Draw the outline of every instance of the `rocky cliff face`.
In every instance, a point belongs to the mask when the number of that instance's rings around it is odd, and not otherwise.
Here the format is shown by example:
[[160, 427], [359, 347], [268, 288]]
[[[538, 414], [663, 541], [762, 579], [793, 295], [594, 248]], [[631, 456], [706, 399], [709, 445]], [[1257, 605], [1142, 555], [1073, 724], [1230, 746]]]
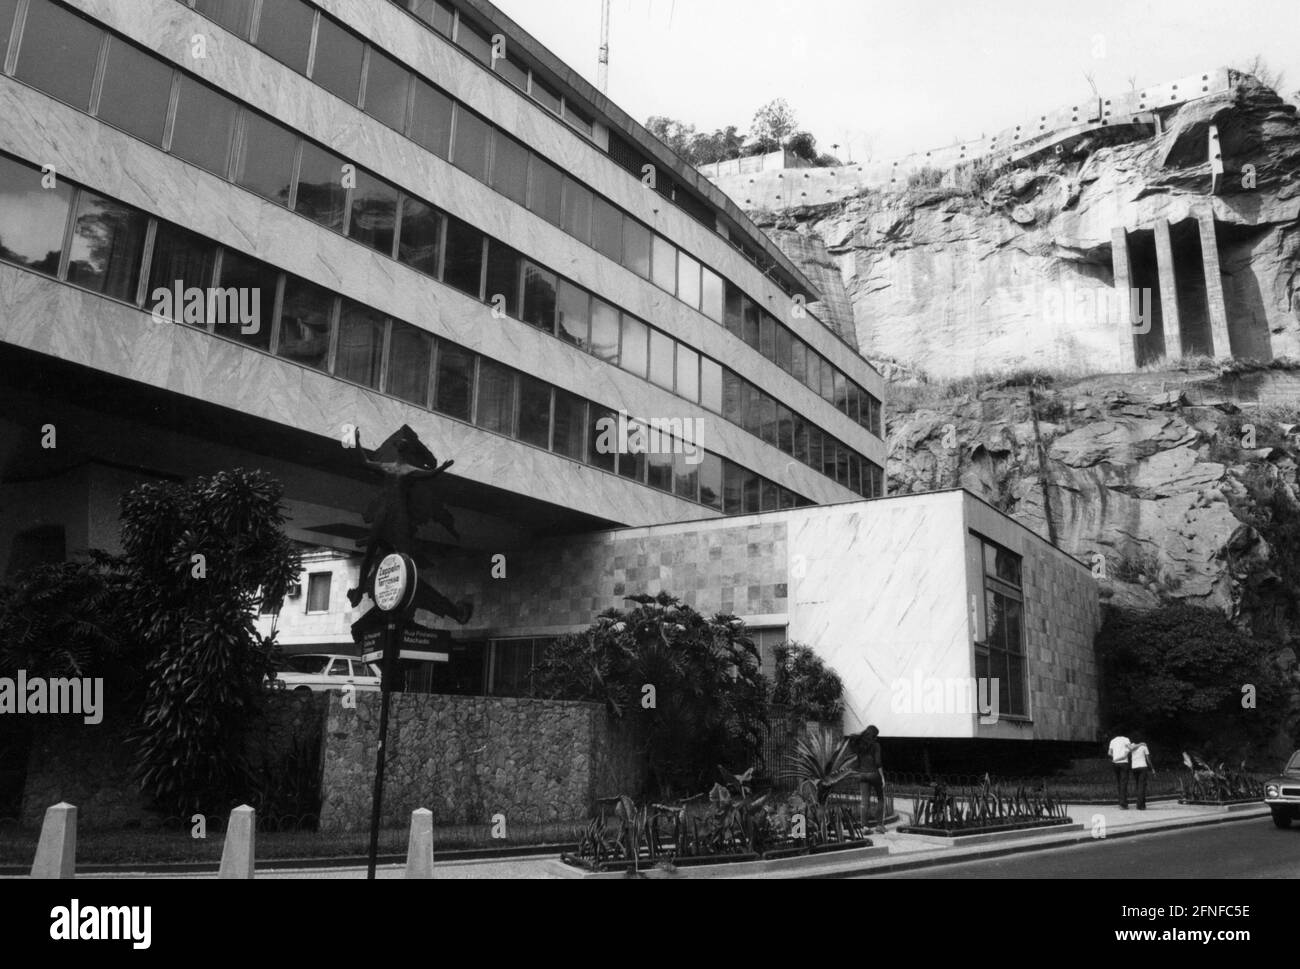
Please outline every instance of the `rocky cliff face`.
[[891, 494], [903, 494], [957, 486], [968, 488], [1094, 567], [1104, 600], [1145, 609], [1176, 600], [1219, 608], [1255, 634], [1277, 638], [1279, 663], [1300, 679], [1295, 650], [1300, 640], [1300, 448], [1300, 372], [1275, 368], [1245, 373], [1165, 373], [1090, 379], [1044, 387], [1002, 385], [895, 388], [889, 429]]
[[[870, 192], [835, 204], [751, 213], [825, 291], [822, 313], [833, 328], [854, 330], [863, 353], [878, 364], [922, 370], [935, 377], [963, 376], [1011, 367], [1080, 365], [1096, 373], [1122, 369], [1119, 349], [1122, 304], [1114, 289], [1113, 230], [1145, 233], [1162, 220], [1174, 227], [1179, 292], [1197, 285], [1199, 242], [1180, 242], [1179, 225], [1209, 213], [1218, 225], [1218, 244], [1234, 357], [1264, 361], [1300, 355], [1300, 126], [1295, 107], [1248, 77], [1231, 91], [1196, 100], [1164, 113], [1158, 134], [1139, 126], [1093, 132], [1065, 144], [1026, 167], [987, 171], [967, 169], [918, 180], [905, 192]], [[1209, 156], [1211, 125], [1218, 129], [1226, 174], [1214, 190]], [[1170, 359], [1184, 355], [1176, 337], [1165, 334]]]

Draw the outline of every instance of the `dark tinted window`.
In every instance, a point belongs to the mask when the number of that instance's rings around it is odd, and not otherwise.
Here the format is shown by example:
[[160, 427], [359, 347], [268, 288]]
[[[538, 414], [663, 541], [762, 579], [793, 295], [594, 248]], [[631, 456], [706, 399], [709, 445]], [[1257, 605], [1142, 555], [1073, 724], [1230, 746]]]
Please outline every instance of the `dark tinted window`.
[[3, 65], [7, 55], [8, 45], [13, 23], [15, 17], [18, 0], [0, 0], [0, 65]]
[[405, 131], [408, 94], [412, 75], [401, 65], [372, 47], [370, 51], [365, 92], [364, 111], [379, 121], [399, 131]]
[[700, 307], [701, 279], [701, 264], [683, 251], [679, 251], [678, 258], [678, 297], [691, 306], [696, 308]]
[[457, 43], [479, 61], [490, 66], [492, 59], [492, 43], [488, 36], [477, 28], [472, 26], [462, 17], [457, 32]]
[[551, 399], [552, 389], [550, 385], [526, 375], [521, 374], [519, 378], [519, 390], [516, 435], [519, 440], [542, 448], [550, 448]]
[[784, 371], [792, 372], [792, 346], [793, 336], [789, 329], [778, 324], [776, 331], [776, 340], [775, 361]]
[[724, 316], [724, 294], [723, 281], [719, 276], [707, 269], [702, 269], [702, 293], [701, 310], [709, 317], [719, 323], [723, 322]]
[[295, 211], [330, 229], [342, 232], [346, 205], [346, 190], [343, 185], [345, 163], [343, 159], [309, 142], [304, 142], [303, 146], [295, 206]]
[[584, 350], [590, 346], [590, 296], [587, 291], [565, 280], [560, 280], [557, 293], [557, 334], [565, 341]]
[[589, 137], [592, 132], [592, 121], [584, 114], [576, 109], [566, 100], [564, 104], [564, 118], [574, 127]]
[[235, 166], [235, 182], [274, 202], [288, 206], [298, 138], [294, 133], [260, 116], [245, 111], [243, 124], [244, 128]]
[[452, 9], [440, 0], [411, 0], [410, 9], [420, 19], [444, 35], [450, 37], [453, 28], [454, 16]]
[[196, 0], [195, 9], [228, 30], [246, 39], [249, 35], [252, 11], [254, 4], [253, 0]]
[[520, 90], [526, 92], [528, 85], [528, 69], [513, 58], [509, 56], [497, 59], [494, 68], [497, 73]]
[[224, 309], [214, 322], [215, 333], [269, 351], [279, 272], [273, 267], [227, 248], [222, 254], [219, 287], [224, 291], [222, 304]]
[[557, 115], [561, 113], [561, 98], [559, 94], [534, 75], [532, 83], [532, 96], [545, 107]]
[[495, 309], [498, 305], [507, 316], [518, 318], [520, 314], [520, 284], [523, 261], [521, 256], [514, 250], [493, 239], [489, 239], [488, 254], [486, 299]]
[[590, 242], [593, 196], [590, 191], [573, 180], [566, 177], [564, 181], [562, 229], [584, 242]]
[[651, 254], [651, 233], [647, 228], [630, 218], [623, 218], [623, 265], [644, 278], [650, 278]]
[[364, 172], [358, 171], [356, 179], [357, 183], [353, 192], [348, 234], [352, 238], [386, 255], [393, 255], [398, 194], [394, 187]]
[[620, 314], [615, 308], [593, 296], [591, 304], [591, 328], [590, 351], [601, 360], [617, 364], [620, 356]]
[[760, 320], [760, 339], [759, 348], [760, 352], [766, 359], [771, 360], [775, 359], [776, 328], [776, 322], [774, 317], [764, 313]]
[[743, 514], [744, 504], [744, 473], [742, 469], [730, 462], [724, 462], [724, 512], [729, 515]]
[[[205, 328], [212, 322], [207, 319], [207, 289], [213, 284], [216, 249], [211, 242], [185, 229], [166, 223], [160, 223], [157, 229], [147, 289], [146, 308], [190, 325]], [[192, 288], [203, 295], [199, 300], [183, 299], [178, 307], [174, 299], [169, 301], [164, 293], [173, 293], [178, 287], [183, 293]], [[172, 312], [165, 311], [170, 301]]]
[[[143, 246], [147, 220], [143, 213], [83, 190], [78, 201], [71, 244], [67, 281], [90, 290], [119, 299], [135, 302], [143, 255]], [[210, 282], [210, 259], [209, 255], [209, 276], [204, 279], [186, 280], [187, 285], [207, 286]]]
[[171, 154], [223, 177], [227, 174], [237, 111], [235, 103], [214, 90], [186, 76], [180, 78], [180, 93], [171, 145]]
[[791, 364], [790, 371], [793, 377], [801, 383], [805, 383], [807, 379], [807, 348], [806, 343], [794, 336], [791, 341]]
[[700, 357], [695, 351], [682, 344], [678, 344], [676, 350], [676, 394], [694, 402], [699, 400]]
[[526, 204], [528, 188], [528, 166], [530, 152], [520, 143], [499, 132], [494, 132], [493, 167], [491, 185], [495, 190], [522, 205]]
[[377, 390], [380, 386], [385, 323], [383, 315], [366, 307], [344, 300], [340, 314], [338, 342], [334, 372], [340, 378]]
[[555, 274], [532, 264], [527, 264], [525, 269], [523, 321], [550, 333], [555, 332], [557, 278]]
[[306, 74], [310, 49], [313, 22], [315, 15], [314, 9], [300, 0], [275, 0], [269, 3], [263, 3], [257, 34], [256, 46], [299, 73]]
[[562, 217], [562, 197], [563, 177], [559, 170], [536, 155], [532, 155], [530, 163], [530, 186], [529, 207], [535, 213], [555, 225], [560, 225]]
[[515, 414], [516, 372], [506, 366], [486, 358], [481, 358], [479, 362], [476, 400], [475, 423], [481, 428], [508, 436], [513, 433]]
[[675, 372], [674, 343], [672, 339], [658, 330], [650, 330], [650, 379], [658, 385], [670, 391], [674, 389]]
[[[659, 443], [662, 450], [647, 455], [647, 463], [648, 467], [647, 482], [651, 487], [671, 493], [673, 489], [674, 455], [669, 450], [671, 446], [669, 439], [665, 438]], [[668, 450], [670, 453], [661, 453]]]
[[322, 288], [295, 277], [287, 277], [285, 285], [284, 297], [279, 327], [277, 355], [323, 372], [327, 368], [334, 299], [332, 294]]
[[394, 321], [391, 326], [390, 347], [386, 388], [387, 393], [422, 407], [428, 404], [429, 379], [433, 339], [429, 334], [407, 324]]
[[700, 484], [699, 464], [693, 462], [683, 448], [683, 453], [676, 454], [674, 458], [674, 479], [673, 490], [675, 495], [693, 501], [698, 501]]
[[454, 164], [470, 175], [482, 181], [487, 181], [488, 150], [491, 132], [486, 122], [457, 105], [453, 159]]
[[676, 293], [676, 281], [677, 263], [676, 248], [666, 240], [654, 234], [652, 245], [653, 252], [652, 263], [652, 277], [655, 284], [670, 293]]
[[758, 306], [747, 297], [742, 297], [742, 338], [745, 343], [756, 350], [760, 349], [761, 335], [761, 321], [762, 315]]
[[41, 171], [0, 156], [0, 260], [54, 276], [58, 271], [74, 188], [57, 179], [55, 188], [47, 190], [41, 186]]
[[626, 315], [622, 316], [622, 340], [620, 362], [622, 368], [640, 377], [645, 377], [647, 373], [648, 343], [648, 329], [645, 324]]
[[422, 80], [416, 79], [410, 136], [414, 141], [443, 158], [448, 158], [452, 126], [453, 103], [449, 97]]
[[592, 229], [592, 245], [600, 252], [616, 262], [622, 259], [623, 227], [624, 218], [621, 213], [602, 198], [595, 197], [593, 206]]
[[617, 435], [618, 415], [612, 411], [593, 404], [590, 409], [588, 460], [593, 466], [613, 473], [617, 467]]
[[722, 411], [723, 385], [722, 369], [719, 364], [708, 358], [701, 358], [701, 392], [700, 401], [702, 405], [711, 410], [718, 413]]
[[700, 489], [699, 501], [709, 507], [719, 511], [723, 511], [723, 494], [724, 480], [722, 459], [715, 455], [706, 453], [698, 468]]
[[115, 38], [110, 38], [106, 68], [97, 115], [104, 121], [156, 146], [162, 146], [171, 88], [172, 70], [148, 54]]
[[33, 0], [27, 15], [15, 76], [50, 95], [84, 111], [89, 108], [92, 88], [103, 32], [85, 20], [45, 0]]
[[585, 457], [587, 410], [587, 402], [583, 399], [557, 389], [555, 392], [553, 449], [556, 453], [577, 461], [583, 461]]
[[465, 421], [470, 420], [475, 356], [461, 347], [440, 341], [437, 348], [437, 369], [435, 391], [434, 409], [449, 416]]
[[312, 77], [321, 86], [355, 106], [358, 100], [364, 49], [362, 41], [331, 20], [322, 16], [319, 23]]
[[476, 229], [458, 219], [448, 217], [447, 222], [444, 282], [476, 298], [481, 298], [483, 261], [484, 235]]
[[402, 202], [402, 218], [398, 257], [400, 261], [431, 276], [437, 277], [442, 217], [436, 210], [411, 196], [404, 196]]
[[647, 460], [643, 445], [638, 449], [640, 453], [633, 453], [629, 443], [640, 435], [642, 442], [649, 429], [634, 420], [629, 420], [627, 428], [628, 432], [626, 436], [616, 433], [615, 437], [618, 465], [618, 474], [629, 479], [645, 483], [647, 475]]

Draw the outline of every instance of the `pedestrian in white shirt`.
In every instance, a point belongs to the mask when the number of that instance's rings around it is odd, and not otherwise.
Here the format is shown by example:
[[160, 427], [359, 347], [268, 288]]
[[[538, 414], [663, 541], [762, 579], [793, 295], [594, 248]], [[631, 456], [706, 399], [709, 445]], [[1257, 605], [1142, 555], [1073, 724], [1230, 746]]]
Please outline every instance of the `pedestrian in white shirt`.
[[1154, 772], [1149, 749], [1145, 742], [1138, 741], [1132, 744], [1130, 756], [1135, 789], [1137, 810], [1146, 810], [1146, 794], [1149, 775]]
[[1108, 751], [1115, 773], [1117, 785], [1119, 808], [1128, 810], [1128, 791], [1130, 772], [1130, 752], [1133, 746], [1131, 741], [1126, 736], [1120, 735], [1110, 741]]

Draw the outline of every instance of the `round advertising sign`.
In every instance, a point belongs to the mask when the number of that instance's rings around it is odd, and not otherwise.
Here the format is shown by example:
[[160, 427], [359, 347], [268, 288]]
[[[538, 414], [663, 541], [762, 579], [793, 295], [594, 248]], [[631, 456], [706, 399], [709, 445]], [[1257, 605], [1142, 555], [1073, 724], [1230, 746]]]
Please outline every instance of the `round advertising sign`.
[[389, 612], [397, 611], [406, 605], [413, 590], [416, 579], [414, 566], [411, 560], [404, 555], [394, 554], [383, 559], [376, 572], [374, 587], [374, 600], [380, 611]]

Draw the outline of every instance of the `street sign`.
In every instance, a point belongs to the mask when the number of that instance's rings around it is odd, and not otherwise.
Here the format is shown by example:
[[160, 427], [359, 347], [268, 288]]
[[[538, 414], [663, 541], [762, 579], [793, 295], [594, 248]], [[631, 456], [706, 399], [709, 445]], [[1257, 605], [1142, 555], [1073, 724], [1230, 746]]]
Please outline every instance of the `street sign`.
[[[450, 654], [446, 653], [416, 650], [407, 650], [403, 649], [399, 653], [398, 659], [420, 662], [450, 662]], [[364, 654], [361, 660], [365, 663], [377, 663], [382, 661], [385, 653], [382, 650]]]
[[376, 571], [375, 576], [373, 597], [377, 607], [384, 612], [390, 613], [405, 608], [413, 596], [417, 579], [414, 563], [408, 556], [393, 554], [383, 560]]

